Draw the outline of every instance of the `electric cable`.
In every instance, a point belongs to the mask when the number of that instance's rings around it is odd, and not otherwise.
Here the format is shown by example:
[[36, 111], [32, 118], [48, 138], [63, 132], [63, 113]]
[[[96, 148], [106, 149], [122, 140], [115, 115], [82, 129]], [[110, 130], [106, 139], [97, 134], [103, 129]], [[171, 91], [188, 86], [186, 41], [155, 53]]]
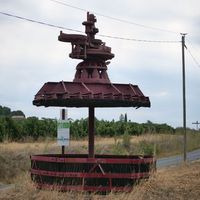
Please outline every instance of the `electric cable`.
[[[150, 26], [134, 22], [118, 18], [106, 15], [93, 11], [90, 11], [96, 15], [110, 19], [120, 22], [133, 25], [148, 29], [159, 31], [166, 32], [173, 34], [179, 34], [179, 32], [177, 32], [170, 30], [159, 28], [152, 26]], [[69, 7], [75, 9], [86, 12], [88, 12], [88, 10], [83, 8], [78, 7], [70, 4], [68, 4], [64, 2], [56, 0], [48, 0], [58, 4]]]
[[190, 47], [191, 45], [191, 47], [196, 53], [196, 55], [197, 53], [199, 57], [200, 55], [200, 49], [198, 48], [197, 50], [197, 47], [194, 47], [191, 41], [188, 40], [188, 38], [186, 38], [187, 42], [189, 45]]
[[143, 39], [127, 38], [115, 36], [111, 36], [107, 35], [98, 34], [98, 36], [110, 38], [114, 39], [125, 40], [138, 42], [151, 43], [179, 43], [182, 41], [170, 40], [151, 40]]
[[[78, 30], [70, 28], [64, 27], [65, 26], [60, 26], [48, 23], [36, 20], [35, 20], [29, 18], [23, 17], [16, 15], [5, 12], [1, 12], [0, 10], [0, 14], [11, 17], [30, 22], [35, 23], [42, 25], [48, 26], [50, 27], [62, 29], [75, 32], [81, 33], [85, 33], [85, 32]], [[114, 36], [99, 34], [98, 35], [98, 36], [110, 38], [114, 39], [125, 40], [138, 42], [153, 43], [178, 43], [181, 41], [175, 41], [159, 40], [152, 40], [140, 39], [130, 38], [126, 38]]]
[[68, 28], [61, 26], [56, 25], [44, 22], [31, 19], [24, 17], [23, 17], [16, 15], [4, 12], [1, 12], [0, 10], [0, 14], [15, 18], [22, 20], [25, 20], [26, 21], [35, 23], [51, 27], [56, 28], [64, 29], [70, 31], [72, 31], [80, 33], [84, 33], [85, 32], [77, 30], [69, 28]]
[[189, 47], [185, 46], [186, 48], [186, 49], [194, 62], [198, 67], [200, 67], [200, 63], [198, 61], [188, 48]]

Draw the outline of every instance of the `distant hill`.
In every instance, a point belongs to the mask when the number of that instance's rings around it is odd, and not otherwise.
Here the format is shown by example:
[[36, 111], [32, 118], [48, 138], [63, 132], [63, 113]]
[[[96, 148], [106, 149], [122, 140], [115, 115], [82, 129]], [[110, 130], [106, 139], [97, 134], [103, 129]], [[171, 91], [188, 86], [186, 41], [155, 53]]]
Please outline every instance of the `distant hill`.
[[12, 110], [8, 107], [2, 106], [0, 104], [0, 116], [7, 116], [11, 117], [16, 116], [21, 116], [25, 117], [25, 114], [20, 110], [14, 111], [10, 111]]

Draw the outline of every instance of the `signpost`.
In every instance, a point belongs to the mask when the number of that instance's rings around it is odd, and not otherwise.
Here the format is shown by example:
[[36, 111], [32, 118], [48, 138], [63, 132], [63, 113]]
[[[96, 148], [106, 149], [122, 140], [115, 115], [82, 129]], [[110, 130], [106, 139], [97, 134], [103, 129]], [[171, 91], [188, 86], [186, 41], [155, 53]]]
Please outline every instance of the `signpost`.
[[67, 117], [67, 110], [65, 109], [61, 109], [60, 120], [57, 121], [57, 144], [60, 146], [62, 146], [62, 154], [66, 153], [64, 152], [65, 150], [65, 146], [69, 146], [70, 134], [70, 124]]

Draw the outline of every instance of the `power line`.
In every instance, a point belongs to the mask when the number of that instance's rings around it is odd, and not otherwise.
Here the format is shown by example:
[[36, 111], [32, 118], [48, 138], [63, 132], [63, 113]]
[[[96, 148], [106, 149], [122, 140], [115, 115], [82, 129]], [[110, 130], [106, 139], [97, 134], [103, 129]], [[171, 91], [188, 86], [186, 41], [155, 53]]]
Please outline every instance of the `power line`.
[[200, 64], [195, 57], [188, 48], [187, 46], [186, 48], [187, 50], [194, 62], [199, 68], [200, 66]]
[[85, 9], [71, 5], [60, 1], [54, 0], [48, 0], [53, 2], [59, 4], [72, 8], [86, 12], [89, 10]]
[[[138, 26], [143, 28], [148, 29], [159, 31], [166, 32], [173, 34], [179, 34], [179, 33], [174, 31], [165, 29], [159, 28], [152, 26], [150, 26], [134, 22], [118, 18], [106, 15], [93, 11], [90, 11], [93, 13], [99, 16], [107, 18], [120, 22], [133, 25]], [[56, 0], [48, 0], [58, 4], [69, 7], [75, 9], [86, 12], [89, 10], [86, 9], [71, 5], [72, 4], [68, 4], [64, 2]]]
[[1, 12], [0, 10], [0, 14], [15, 18], [22, 20], [24, 20], [30, 22], [39, 24], [55, 28], [64, 29], [70, 31], [72, 31], [80, 33], [85, 33], [82, 31], [77, 30], [69, 28], [68, 28], [61, 26], [59, 26], [51, 24], [44, 22], [31, 19], [23, 17], [17, 15], [9, 14], [11, 13]]
[[182, 41], [168, 40], [150, 40], [142, 39], [128, 38], [113, 36], [98, 34], [98, 36], [105, 37], [109, 38], [122, 40], [133, 41], [137, 42], [152, 43], [179, 43]]
[[195, 50], [196, 54], [198, 54], [199, 57], [200, 53], [199, 48], [197, 50], [197, 48], [193, 46], [194, 45], [190, 43], [193, 43], [187, 39], [186, 39], [188, 44], [190, 45], [193, 50]]
[[[0, 11], [0, 14], [11, 17], [30, 22], [35, 23], [42, 25], [48, 26], [50, 27], [62, 29], [70, 31], [72, 31], [80, 33], [85, 33], [82, 31], [78, 30], [65, 27], [52, 24], [36, 20], [30, 19], [25, 17], [17, 16], [19, 15], [14, 15], [9, 13], [3, 12]], [[126, 38], [114, 36], [98, 34], [98, 36], [110, 38], [114, 39], [125, 40], [138, 42], [153, 43], [178, 43], [181, 41], [174, 41], [158, 40], [152, 40], [140, 39], [130, 38]]]

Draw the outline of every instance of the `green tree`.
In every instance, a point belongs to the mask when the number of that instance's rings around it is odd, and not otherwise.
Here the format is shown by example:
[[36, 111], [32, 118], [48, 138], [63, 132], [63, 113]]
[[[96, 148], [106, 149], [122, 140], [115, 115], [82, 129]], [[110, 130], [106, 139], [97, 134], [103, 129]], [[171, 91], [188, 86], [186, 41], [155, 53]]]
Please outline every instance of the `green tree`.
[[119, 119], [120, 122], [124, 122], [125, 120], [125, 118], [123, 114], [120, 114]]
[[13, 111], [9, 114], [12, 116], [24, 116], [25, 118], [25, 115], [22, 111], [18, 110], [17, 111]]
[[125, 113], [124, 118], [124, 122], [127, 122], [128, 121], [127, 114], [128, 113]]
[[4, 107], [0, 106], [0, 116], [9, 116], [11, 112], [11, 109], [7, 107]]

